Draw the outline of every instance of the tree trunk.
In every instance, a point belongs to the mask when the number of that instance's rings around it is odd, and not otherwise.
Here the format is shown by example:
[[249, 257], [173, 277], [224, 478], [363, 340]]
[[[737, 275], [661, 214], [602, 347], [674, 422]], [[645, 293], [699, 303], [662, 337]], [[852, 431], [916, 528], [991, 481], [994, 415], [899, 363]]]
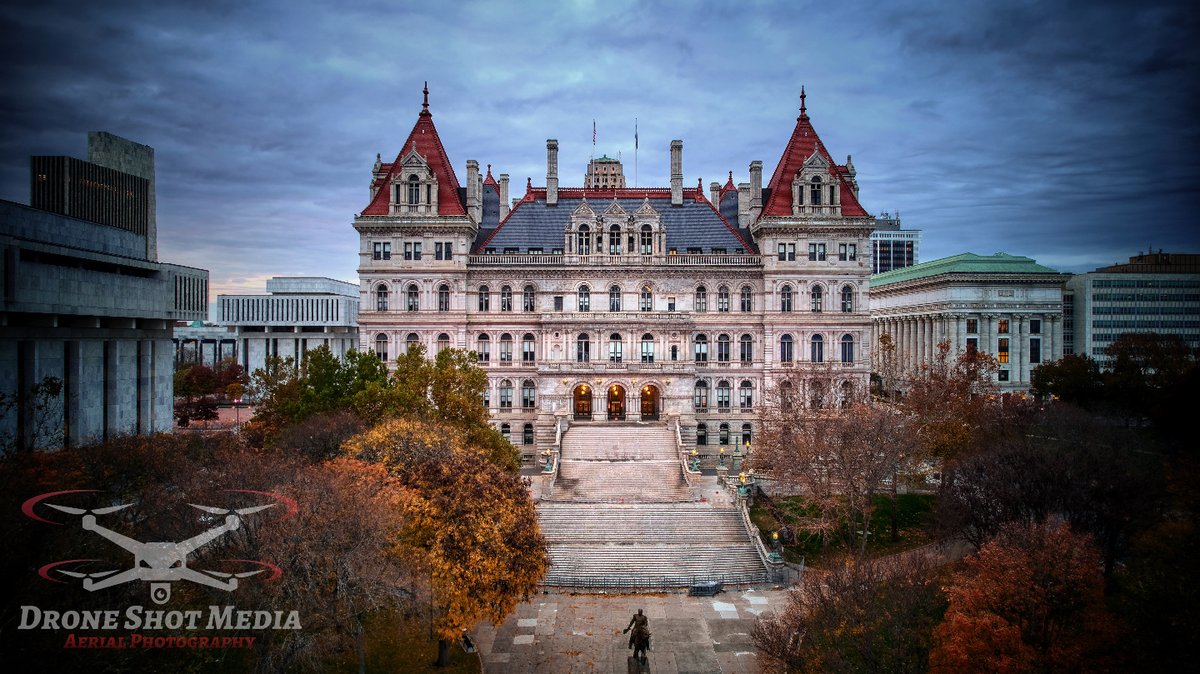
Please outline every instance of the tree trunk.
[[449, 652], [450, 644], [449, 640], [443, 638], [438, 640], [438, 655], [434, 666], [439, 667], [444, 667], [449, 665]]
[[362, 621], [357, 620], [356, 647], [359, 674], [366, 674], [365, 653], [365, 636]]

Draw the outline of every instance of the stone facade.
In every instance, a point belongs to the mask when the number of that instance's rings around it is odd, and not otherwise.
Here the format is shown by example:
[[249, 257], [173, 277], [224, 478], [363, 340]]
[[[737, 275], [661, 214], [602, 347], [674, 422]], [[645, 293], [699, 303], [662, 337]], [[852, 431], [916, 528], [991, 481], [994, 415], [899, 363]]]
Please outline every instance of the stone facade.
[[[6, 446], [73, 445], [123, 434], [167, 431], [173, 427], [171, 330], [174, 321], [202, 319], [207, 312], [208, 271], [157, 262], [152, 213], [138, 220], [150, 223], [149, 231], [140, 234], [118, 226], [102, 224], [0, 200], [0, 240], [3, 289], [0, 311], [0, 390], [18, 401], [0, 417], [0, 437]], [[138, 158], [139, 177], [153, 181], [152, 149], [103, 133], [89, 135], [89, 155], [95, 162], [125, 156]], [[43, 412], [36, 412], [29, 391], [48, 376], [63, 382], [63, 394]], [[117, 160], [106, 168], [122, 171], [130, 167]]]
[[681, 140], [670, 143], [671, 187], [591, 190], [558, 186], [558, 141], [548, 140], [546, 188], [526, 184], [525, 193], [504, 216], [487, 208], [495, 181], [478, 182], [478, 162], [468, 161], [468, 185], [460, 190], [426, 104], [394, 163], [374, 165], [370, 205], [353, 221], [360, 238], [361, 344], [389, 361], [414, 342], [432, 353], [447, 346], [475, 351], [490, 380], [487, 399], [494, 421], [529, 457], [553, 444], [559, 423], [599, 419], [668, 421], [678, 427], [683, 443], [709, 449], [751, 440], [763, 399], [784, 373], [802, 373], [812, 385], [839, 391], [865, 391], [869, 371], [868, 240], [875, 220], [859, 206], [853, 171], [831, 160], [803, 109], [768, 188], [762, 186], [762, 161], [750, 163], [750, 183], [735, 189], [732, 179], [708, 198], [701, 187], [684, 188]]
[[938, 343], [948, 340], [952, 356], [973, 348], [991, 354], [999, 361], [998, 383], [1003, 391], [1028, 390], [1031, 370], [1039, 364], [1060, 358], [1063, 352], [1062, 287], [1066, 277], [1027, 258], [1007, 255], [981, 256], [966, 253], [871, 277], [870, 303], [874, 343], [885, 334], [892, 338], [901, 370], [912, 371], [936, 357]]

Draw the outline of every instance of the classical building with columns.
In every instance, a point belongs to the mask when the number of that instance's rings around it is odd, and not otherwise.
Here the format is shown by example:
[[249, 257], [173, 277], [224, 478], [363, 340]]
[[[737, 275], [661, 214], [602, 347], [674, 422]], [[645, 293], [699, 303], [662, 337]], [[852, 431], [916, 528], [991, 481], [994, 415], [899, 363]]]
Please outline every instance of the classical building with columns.
[[377, 157], [370, 180], [369, 202], [353, 223], [360, 237], [361, 344], [389, 362], [416, 343], [432, 352], [451, 347], [473, 350], [490, 377], [486, 398], [496, 424], [529, 457], [552, 444], [562, 424], [595, 421], [668, 423], [678, 429], [683, 443], [710, 451], [751, 441], [764, 395], [786, 373], [797, 373], [808, 404], [835, 404], [866, 389], [870, 361], [867, 281], [870, 273], [869, 236], [875, 220], [860, 204], [854, 166], [836, 163], [819, 138], [802, 101], [795, 127], [765, 187], [762, 161], [749, 162], [747, 182], [712, 183], [707, 194], [701, 181], [685, 188], [682, 140], [669, 143], [670, 186], [653, 188], [559, 186], [558, 141], [547, 140], [547, 172], [542, 187], [527, 179], [524, 189], [510, 201], [508, 174], [482, 175], [477, 160], [467, 160], [461, 185], [432, 120], [427, 91], [424, 106], [393, 162]]
[[1021, 390], [1029, 388], [1031, 370], [1039, 364], [1060, 358], [1063, 352], [1063, 284], [1068, 277], [1027, 258], [1000, 253], [988, 256], [965, 253], [870, 277], [870, 300], [874, 344], [884, 334], [892, 336], [901, 368], [912, 370], [933, 359], [939, 342], [948, 341], [953, 355], [975, 349], [994, 355], [999, 363], [998, 381], [1002, 390]]

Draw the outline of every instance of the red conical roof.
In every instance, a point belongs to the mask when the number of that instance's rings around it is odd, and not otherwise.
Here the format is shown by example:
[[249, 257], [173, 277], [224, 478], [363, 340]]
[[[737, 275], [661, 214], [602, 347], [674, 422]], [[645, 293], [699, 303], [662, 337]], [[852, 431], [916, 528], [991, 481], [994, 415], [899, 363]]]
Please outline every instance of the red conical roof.
[[438, 182], [438, 215], [466, 215], [465, 208], [459, 196], [460, 186], [428, 109], [428, 86], [424, 90], [425, 97], [422, 110], [415, 125], [403, 145], [394, 162], [381, 165], [380, 170], [386, 172], [385, 176], [376, 181], [375, 185], [378, 189], [370, 204], [362, 211], [362, 215], [387, 215], [389, 211], [389, 186], [402, 169], [402, 158], [414, 149], [425, 159]]
[[796, 126], [770, 181], [770, 197], [762, 212], [762, 217], [777, 216], [791, 216], [791, 189], [792, 181], [807, 159], [818, 151], [830, 165], [829, 174], [840, 183], [841, 215], [848, 217], [864, 217], [868, 215], [858, 201], [845, 176], [846, 167], [838, 165], [832, 158], [815, 131], [806, 112], [802, 99], [801, 113], [797, 120]]

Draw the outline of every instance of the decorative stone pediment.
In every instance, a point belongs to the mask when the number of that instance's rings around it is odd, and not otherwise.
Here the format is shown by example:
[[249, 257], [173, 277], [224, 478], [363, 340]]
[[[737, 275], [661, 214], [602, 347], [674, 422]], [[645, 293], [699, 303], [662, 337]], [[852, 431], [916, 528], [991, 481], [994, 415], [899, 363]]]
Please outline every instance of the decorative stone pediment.
[[572, 221], [594, 220], [596, 216], [594, 209], [588, 204], [586, 197], [581, 200], [580, 205], [572, 212]]
[[640, 220], [648, 218], [658, 219], [659, 215], [658, 211], [654, 209], [647, 197], [635, 212], [635, 216]]
[[614, 198], [612, 202], [604, 212], [604, 215], [624, 219], [627, 215], [627, 211], [621, 207], [618, 201]]

